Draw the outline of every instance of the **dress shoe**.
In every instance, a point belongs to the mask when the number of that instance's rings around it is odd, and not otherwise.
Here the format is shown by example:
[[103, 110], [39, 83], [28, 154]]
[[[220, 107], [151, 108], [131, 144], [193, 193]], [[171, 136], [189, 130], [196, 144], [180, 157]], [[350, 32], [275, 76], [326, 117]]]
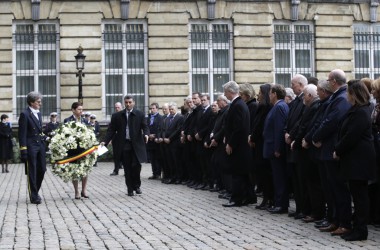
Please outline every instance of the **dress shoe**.
[[222, 204], [223, 207], [238, 207], [242, 206], [242, 203], [240, 203], [231, 201], [225, 204]]
[[128, 192], [128, 196], [134, 196], [134, 193], [132, 192]]
[[314, 222], [315, 220], [315, 218], [311, 216], [307, 216], [303, 218], [302, 217], [302, 221], [306, 223]]
[[327, 227], [331, 225], [332, 224], [328, 221], [326, 220], [321, 223], [315, 223], [314, 227], [319, 228]]
[[245, 199], [244, 199], [242, 203], [244, 204], [242, 205], [246, 205], [255, 204], [257, 203], [257, 197], [249, 197]]
[[288, 212], [288, 217], [295, 217], [297, 214], [297, 212], [290, 212], [289, 214]]
[[346, 234], [352, 231], [351, 230], [351, 229], [346, 228], [342, 227], [340, 227], [338, 228], [330, 233], [332, 234], [330, 235], [334, 236], [338, 236]]
[[296, 219], [302, 219], [306, 217], [302, 212], [297, 214], [294, 216], [294, 219], [298, 220]]
[[142, 194], [142, 192], [140, 188], [138, 188], [135, 190], [136, 194]]
[[205, 191], [210, 190], [210, 186], [208, 185], [203, 185], [205, 186], [200, 189], [201, 190]]
[[347, 241], [358, 241], [367, 240], [368, 236], [368, 232], [364, 233], [363, 231], [363, 233], [355, 231], [351, 232], [353, 233], [348, 234], [342, 238], [345, 239]]
[[109, 175], [112, 176], [118, 175], [118, 172], [113, 172]]
[[181, 180], [176, 180], [174, 184], [181, 184]]
[[335, 231], [338, 227], [338, 226], [334, 224], [331, 224], [327, 227], [323, 227], [318, 229], [322, 232], [330, 232]]
[[149, 177], [147, 178], [149, 179], [156, 179], [158, 178], [154, 175]]
[[41, 204], [41, 199], [32, 199], [31, 202], [33, 204]]
[[88, 198], [89, 198], [89, 196], [84, 194], [83, 190], [81, 193], [81, 197]]
[[272, 214], [281, 214], [288, 213], [288, 209], [287, 208], [277, 207], [273, 207], [273, 208], [266, 210]]
[[193, 189], [197, 190], [201, 190], [201, 189], [206, 187], [206, 184], [201, 184], [203, 183], [200, 184], [196, 187]]

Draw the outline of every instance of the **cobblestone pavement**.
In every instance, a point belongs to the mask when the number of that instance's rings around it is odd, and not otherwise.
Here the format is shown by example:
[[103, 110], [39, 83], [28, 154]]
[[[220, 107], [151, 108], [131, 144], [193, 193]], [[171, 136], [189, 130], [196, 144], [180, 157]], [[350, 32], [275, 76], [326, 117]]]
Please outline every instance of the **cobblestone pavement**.
[[348, 243], [338, 237], [333, 237], [328, 234], [317, 231], [312, 224], [306, 224], [301, 221], [290, 218], [286, 215], [271, 215], [264, 211], [257, 211], [253, 205], [239, 208], [225, 208], [220, 205], [226, 201], [217, 198], [216, 193], [194, 190], [182, 185], [167, 185], [155, 180], [147, 180], [151, 173], [150, 165], [144, 164], [142, 174], [142, 195], [128, 197], [123, 174], [116, 176], [109, 176], [113, 168], [113, 163], [99, 163], [89, 177], [88, 192], [90, 199], [75, 200], [71, 183], [65, 183], [48, 170], [40, 193], [44, 202], [39, 205], [31, 204], [27, 198], [26, 178], [21, 164], [11, 165], [9, 174], [0, 174], [0, 249], [173, 249], [317, 249], [380, 249], [380, 230], [370, 226], [368, 241]]

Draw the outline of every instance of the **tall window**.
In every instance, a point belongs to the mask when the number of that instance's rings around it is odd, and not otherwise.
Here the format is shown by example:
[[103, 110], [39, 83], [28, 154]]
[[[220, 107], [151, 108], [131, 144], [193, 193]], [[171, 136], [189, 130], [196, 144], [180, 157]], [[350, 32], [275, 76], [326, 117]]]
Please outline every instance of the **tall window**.
[[103, 66], [104, 70], [105, 102], [105, 107], [106, 115], [111, 115], [114, 111], [114, 104], [117, 102], [123, 102], [123, 97], [127, 94], [133, 96], [137, 108], [141, 110], [146, 110], [148, 100], [147, 81], [147, 40], [146, 25], [141, 23], [111, 23], [103, 25], [103, 34], [104, 62]]
[[54, 23], [40, 23], [24, 24], [14, 24], [13, 41], [13, 65], [15, 92], [15, 102], [16, 112], [17, 118], [21, 111], [27, 106], [26, 99], [27, 94], [32, 91], [39, 91], [43, 96], [43, 104], [41, 109], [42, 115], [46, 120], [51, 112], [60, 111], [57, 92], [59, 77], [59, 69], [57, 61], [59, 60], [59, 39], [58, 24]]
[[380, 24], [354, 24], [354, 66], [355, 64], [354, 74], [356, 79], [359, 79], [367, 77], [374, 79], [380, 77]]
[[297, 24], [274, 24], [274, 55], [275, 77], [275, 83], [282, 84], [287, 87], [290, 86], [291, 78], [296, 74], [301, 74], [307, 77], [314, 76], [315, 72], [314, 65], [314, 56], [315, 42], [313, 30], [312, 31], [313, 26], [306, 24]]
[[210, 95], [211, 101], [215, 99], [218, 95], [223, 94], [222, 85], [231, 80], [233, 71], [232, 66], [232, 33], [230, 24], [211, 23], [205, 24], [190, 24], [190, 36], [191, 44], [190, 53], [191, 92], [198, 92]]

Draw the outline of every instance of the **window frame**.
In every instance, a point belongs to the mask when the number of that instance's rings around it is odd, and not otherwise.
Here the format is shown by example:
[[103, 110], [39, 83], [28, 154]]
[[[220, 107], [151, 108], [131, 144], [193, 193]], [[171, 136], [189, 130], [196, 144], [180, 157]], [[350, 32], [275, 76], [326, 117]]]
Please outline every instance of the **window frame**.
[[[308, 75], [315, 76], [315, 34], [314, 30], [315, 28], [313, 23], [308, 21], [299, 21], [295, 22], [285, 21], [277, 21], [273, 23], [273, 77], [275, 83], [281, 83], [286, 87], [290, 87], [291, 79], [297, 74], [302, 74], [308, 77]], [[287, 51], [290, 51], [289, 55], [290, 55], [289, 67], [285, 68], [276, 67], [276, 50], [283, 49]], [[297, 63], [297, 51], [304, 50], [305, 47], [310, 53], [310, 67], [296, 67]], [[295, 38], [296, 36], [296, 26], [308, 26], [309, 28], [308, 33], [304, 33], [311, 36], [307, 43], [297, 43]], [[289, 42], [276, 42], [276, 26], [282, 26], [289, 26]], [[289, 83], [282, 83], [277, 79], [279, 74], [289, 75]]]
[[[12, 24], [12, 83], [14, 87], [12, 89], [12, 112], [14, 120], [18, 120], [20, 113], [28, 106], [26, 102], [22, 107], [17, 107], [17, 100], [22, 97], [26, 98], [27, 94], [23, 95], [17, 95], [17, 76], [33, 76], [33, 91], [39, 91], [42, 95], [42, 111], [44, 108], [44, 98], [49, 97], [54, 97], [55, 95], [56, 101], [55, 105], [51, 110], [60, 114], [61, 110], [60, 95], [61, 97], [60, 86], [60, 25], [58, 21], [46, 20], [35, 21], [29, 20], [21, 20], [23, 21], [14, 20]], [[45, 50], [47, 51], [52, 48], [55, 49], [55, 69], [39, 69], [39, 52]], [[39, 41], [39, 26], [43, 25], [54, 25], [56, 38], [54, 43], [48, 43], [50, 47], [46, 50], [46, 44]], [[16, 33], [17, 27], [22, 25], [29, 25], [33, 27], [33, 42], [25, 44], [23, 43], [17, 43], [16, 38]], [[17, 69], [17, 51], [33, 51], [33, 69]], [[40, 82], [39, 76], [55, 76], [56, 84], [55, 85], [56, 90], [55, 94], [51, 94], [43, 93], [39, 88]], [[43, 121], [48, 121], [50, 112], [43, 112], [42, 117]]]
[[[375, 23], [355, 22], [352, 27], [353, 31], [353, 65], [354, 71], [353, 69], [353, 74], [357, 79], [367, 77], [373, 79], [377, 79], [380, 75], [380, 23]], [[367, 51], [369, 55], [365, 56], [368, 61], [368, 67], [356, 67], [357, 60], [356, 55], [356, 51]], [[364, 34], [369, 37], [367, 41], [363, 42], [356, 42], [356, 34], [360, 35], [360, 33]], [[375, 57], [376, 51], [378, 52], [377, 61], [378, 67], [375, 67], [376, 62]], [[357, 29], [361, 29], [357, 33]], [[361, 44], [366, 44], [362, 47]]]
[[[121, 74], [122, 80], [122, 93], [119, 100], [124, 107], [123, 99], [126, 94], [130, 94], [135, 97], [137, 93], [130, 93], [128, 90], [128, 76], [133, 75], [144, 75], [144, 90], [142, 94], [138, 94], [144, 96], [144, 101], [143, 105], [138, 105], [139, 107], [143, 107], [143, 112], [148, 112], [149, 90], [148, 81], [149, 83], [148, 64], [148, 49], [147, 30], [148, 26], [146, 20], [138, 20], [104, 20], [101, 25], [102, 33], [102, 74], [102, 89], [103, 93], [102, 104], [102, 109], [105, 119], [110, 119], [113, 112], [107, 113], [107, 96], [117, 96], [114, 94], [107, 94], [107, 82], [106, 77], [110, 75], [116, 76]], [[127, 28], [128, 25], [142, 25], [143, 31], [143, 42], [138, 44], [142, 45], [144, 54], [143, 57], [143, 68], [128, 68], [128, 63], [127, 52], [133, 50], [139, 49], [140, 47], [126, 42]], [[106, 68], [106, 52], [107, 48], [115, 48], [115, 47], [122, 51], [122, 56], [121, 60], [122, 66], [121, 68]], [[107, 43], [105, 36], [106, 31], [105, 26], [108, 25], [119, 25], [121, 29], [121, 42], [113, 43]]]
[[[218, 95], [223, 94], [223, 90], [220, 92], [214, 90], [214, 75], [219, 73], [222, 74], [228, 74], [228, 81], [233, 80], [234, 73], [233, 52], [233, 25], [232, 21], [228, 20], [191, 20], [188, 25], [189, 39], [189, 87], [190, 93], [197, 92], [193, 88], [193, 75], [207, 74], [208, 82], [207, 86], [208, 90], [208, 93], [203, 92], [200, 94], [208, 94], [210, 98], [210, 103], [214, 101]], [[218, 43], [224, 45], [224, 47], [214, 46], [213, 33], [213, 25], [227, 25], [228, 29], [228, 43]], [[207, 48], [208, 68], [193, 68], [193, 56], [192, 51], [200, 48]], [[192, 43], [192, 25], [206, 25], [208, 34], [208, 43]], [[220, 49], [225, 50], [227, 44], [228, 50], [228, 60], [229, 68], [214, 68], [214, 51]], [[198, 74], [193, 73], [197, 72]]]

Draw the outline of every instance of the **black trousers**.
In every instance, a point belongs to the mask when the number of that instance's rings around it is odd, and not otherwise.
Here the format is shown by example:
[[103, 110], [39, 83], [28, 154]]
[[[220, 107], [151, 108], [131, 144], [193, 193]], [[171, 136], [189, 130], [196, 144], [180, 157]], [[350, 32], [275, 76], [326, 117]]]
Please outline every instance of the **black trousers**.
[[28, 159], [27, 166], [28, 184], [28, 188], [30, 200], [38, 200], [38, 193], [42, 184], [46, 170], [46, 166], [45, 147], [42, 142], [38, 145], [28, 146]]
[[[149, 157], [152, 169], [152, 175], [155, 176], [161, 176], [161, 168], [159, 160], [159, 150], [158, 145], [148, 145], [151, 146], [147, 149], [147, 153]], [[151, 143], [155, 143], [153, 142], [148, 142]]]
[[311, 159], [309, 154], [308, 154], [307, 150], [302, 150], [300, 157], [302, 164], [302, 175], [304, 176], [303, 181], [301, 179], [300, 182], [304, 185], [305, 189], [303, 200], [305, 211], [313, 217], [317, 219], [322, 219], [325, 215], [325, 203], [319, 175], [318, 161], [314, 159]]
[[354, 217], [353, 230], [367, 235], [368, 231], [367, 227], [369, 216], [369, 207], [368, 184], [368, 180], [349, 180], [349, 188], [353, 199], [355, 215]]
[[274, 204], [276, 207], [280, 207], [286, 210], [289, 206], [288, 182], [288, 179], [286, 161], [284, 156], [280, 156], [279, 158], [272, 158], [270, 159], [272, 171], [274, 188]]
[[340, 227], [351, 228], [351, 219], [352, 215], [351, 202], [351, 197], [347, 182], [346, 182], [340, 177], [339, 164], [337, 161], [325, 161], [324, 163], [326, 167], [328, 181], [332, 189], [330, 191], [332, 193], [334, 205], [336, 209], [337, 220]]
[[125, 179], [126, 184], [128, 191], [128, 193], [132, 192], [141, 186], [141, 181], [140, 177], [141, 169], [141, 165], [137, 158], [136, 154], [134, 150], [131, 142], [126, 142], [126, 143], [123, 149], [122, 159], [124, 167]]

